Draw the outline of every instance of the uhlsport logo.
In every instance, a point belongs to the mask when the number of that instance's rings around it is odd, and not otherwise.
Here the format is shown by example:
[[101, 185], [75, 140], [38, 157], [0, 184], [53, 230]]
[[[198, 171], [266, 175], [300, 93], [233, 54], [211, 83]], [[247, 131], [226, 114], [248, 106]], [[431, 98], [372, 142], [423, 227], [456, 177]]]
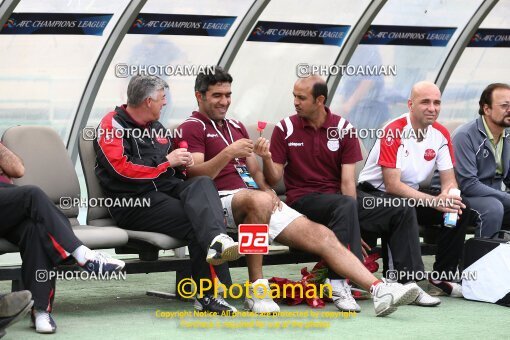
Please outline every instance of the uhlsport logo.
[[268, 247], [268, 231], [269, 229], [267, 224], [240, 224], [238, 228], [239, 242], [239, 254], [267, 254], [269, 250]]

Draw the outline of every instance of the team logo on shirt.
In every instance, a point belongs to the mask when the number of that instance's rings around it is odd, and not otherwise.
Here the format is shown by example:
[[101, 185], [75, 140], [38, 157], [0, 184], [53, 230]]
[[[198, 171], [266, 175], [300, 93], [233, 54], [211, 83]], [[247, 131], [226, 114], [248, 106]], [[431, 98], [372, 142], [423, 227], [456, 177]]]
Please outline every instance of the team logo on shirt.
[[435, 158], [436, 154], [434, 150], [432, 149], [427, 149], [424, 154], [424, 158], [426, 161], [430, 161]]
[[385, 139], [385, 143], [389, 148], [394, 142], [394, 138], [391, 136], [387, 136]]
[[157, 137], [156, 139], [158, 143], [163, 144], [168, 144], [168, 139], [164, 137]]
[[328, 140], [327, 145], [328, 149], [333, 152], [338, 151], [340, 146], [339, 140]]
[[489, 156], [489, 152], [488, 149], [484, 149], [483, 152], [483, 157], [486, 158]]
[[113, 142], [113, 136], [110, 134], [106, 134], [104, 138], [104, 142], [107, 144], [109, 144]]

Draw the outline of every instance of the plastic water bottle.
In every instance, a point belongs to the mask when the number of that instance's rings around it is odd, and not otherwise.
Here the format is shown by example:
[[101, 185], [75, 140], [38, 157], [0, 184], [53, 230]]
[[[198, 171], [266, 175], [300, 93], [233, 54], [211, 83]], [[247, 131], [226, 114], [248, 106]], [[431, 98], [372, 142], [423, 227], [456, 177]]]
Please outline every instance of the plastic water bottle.
[[[454, 228], [456, 225], [458, 217], [458, 213], [456, 212], [454, 213], [446, 213], [444, 217], [444, 226], [451, 228]], [[448, 193], [449, 195], [453, 195], [460, 196], [460, 190], [455, 188], [451, 188]], [[445, 203], [448, 204], [448, 202]]]

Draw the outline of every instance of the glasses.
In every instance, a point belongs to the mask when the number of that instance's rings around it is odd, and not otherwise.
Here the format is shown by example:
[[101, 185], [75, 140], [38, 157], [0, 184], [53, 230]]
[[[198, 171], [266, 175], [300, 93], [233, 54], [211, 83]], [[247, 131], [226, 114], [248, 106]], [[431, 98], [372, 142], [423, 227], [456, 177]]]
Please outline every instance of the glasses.
[[510, 103], [505, 103], [503, 104], [496, 104], [499, 106], [504, 110], [507, 111], [510, 109]]

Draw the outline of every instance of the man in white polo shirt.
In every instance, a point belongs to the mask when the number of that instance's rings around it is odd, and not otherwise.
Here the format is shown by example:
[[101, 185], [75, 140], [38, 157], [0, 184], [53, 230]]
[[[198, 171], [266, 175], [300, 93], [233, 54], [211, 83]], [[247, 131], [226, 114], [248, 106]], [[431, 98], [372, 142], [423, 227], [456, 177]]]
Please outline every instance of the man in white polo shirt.
[[[448, 195], [449, 189], [458, 188], [453, 168], [455, 163], [450, 135], [446, 128], [436, 122], [439, 115], [441, 103], [441, 92], [435, 84], [428, 82], [419, 82], [413, 86], [408, 104], [409, 112], [389, 122], [384, 128], [383, 138], [378, 139], [374, 147], [370, 152], [366, 164], [359, 177], [360, 189], [371, 194], [383, 197], [392, 197], [396, 196], [416, 200], [417, 223], [424, 225], [442, 225], [438, 240], [438, 247], [434, 269], [444, 280], [428, 280], [436, 287], [448, 295], [462, 297], [462, 292], [460, 284], [453, 282], [461, 256], [466, 232], [466, 227], [470, 222], [471, 210], [466, 208], [460, 196]], [[426, 179], [435, 168], [440, 172], [441, 192], [419, 190], [419, 183]], [[458, 213], [460, 217], [455, 227], [445, 227], [443, 219], [443, 213]]]

